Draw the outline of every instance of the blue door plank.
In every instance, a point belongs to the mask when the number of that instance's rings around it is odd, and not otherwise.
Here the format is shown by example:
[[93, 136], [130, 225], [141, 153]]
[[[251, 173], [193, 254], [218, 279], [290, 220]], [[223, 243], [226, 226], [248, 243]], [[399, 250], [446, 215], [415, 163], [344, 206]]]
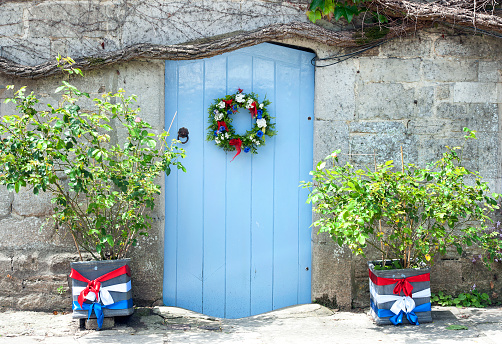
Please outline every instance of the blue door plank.
[[[271, 310], [273, 303], [273, 260], [274, 192], [274, 159], [275, 137], [270, 138], [266, 137], [266, 145], [259, 148], [258, 155], [252, 157], [252, 189], [251, 252], [252, 261], [251, 272], [251, 314], [260, 314]], [[262, 102], [266, 96], [272, 103], [267, 109], [270, 114], [275, 117], [275, 111], [273, 105], [275, 101], [274, 73], [275, 65], [273, 61], [260, 58], [253, 58], [253, 91], [259, 95], [259, 101]]]
[[[242, 153], [231, 161], [236, 152], [227, 152], [227, 180], [226, 195], [227, 199], [226, 210], [226, 235], [227, 239], [226, 251], [227, 255], [226, 268], [226, 310], [225, 317], [230, 318], [238, 318], [250, 315], [250, 244], [251, 168], [251, 159], [250, 155]], [[233, 54], [228, 57], [228, 71], [227, 94], [233, 93], [239, 88], [251, 90], [252, 66], [252, 59], [249, 55]]]
[[293, 68], [289, 66], [277, 63], [276, 68], [276, 88], [277, 129], [280, 134], [276, 137], [274, 191], [274, 210], [275, 214], [274, 235], [274, 309], [292, 305], [297, 303], [298, 287], [298, 192], [299, 170], [299, 125], [298, 121], [299, 109], [298, 95], [299, 91], [299, 73], [298, 68]]
[[[299, 125], [300, 129], [299, 144], [300, 168], [300, 180], [306, 181], [312, 179], [309, 173], [313, 166], [313, 145], [314, 99], [314, 70], [310, 62], [315, 55], [313, 53], [301, 52], [300, 78], [301, 86], [299, 94], [300, 104], [300, 108]], [[310, 226], [312, 222], [312, 205], [305, 203], [308, 196], [308, 189], [298, 188], [299, 198], [299, 286], [298, 304], [311, 303], [311, 251], [312, 241], [311, 237], [312, 233]]]
[[[165, 205], [166, 209], [164, 245], [164, 259], [165, 263], [163, 285], [163, 303], [169, 306], [176, 306], [176, 285], [177, 281], [176, 277], [177, 255], [177, 226], [178, 174], [178, 170], [173, 169], [170, 175], [166, 177], [165, 190]], [[165, 86], [165, 122], [167, 126], [171, 123], [173, 117], [177, 110], [178, 81], [177, 66], [177, 61], [166, 61]], [[177, 120], [175, 118], [168, 140], [176, 137]]]
[[[225, 314], [225, 255], [226, 235], [225, 231], [226, 189], [225, 183], [227, 179], [226, 170], [227, 157], [221, 149], [215, 145], [214, 141], [204, 143], [204, 261], [203, 306], [203, 313], [223, 318]], [[222, 98], [226, 93], [226, 56], [218, 56], [205, 61], [204, 105], [202, 115], [204, 128], [208, 127], [209, 123], [207, 110], [216, 98]]]
[[203, 278], [202, 265], [203, 246], [202, 242], [203, 236], [203, 179], [202, 175], [203, 167], [203, 147], [205, 136], [205, 127], [200, 118], [203, 107], [203, 82], [204, 62], [200, 60], [179, 63], [179, 89], [180, 95], [178, 105], [178, 127], [187, 127], [190, 133], [188, 142], [184, 147], [187, 152], [187, 157], [182, 161], [188, 172], [178, 175], [178, 244], [177, 293], [178, 298], [177, 306], [193, 310], [202, 313], [202, 282]]

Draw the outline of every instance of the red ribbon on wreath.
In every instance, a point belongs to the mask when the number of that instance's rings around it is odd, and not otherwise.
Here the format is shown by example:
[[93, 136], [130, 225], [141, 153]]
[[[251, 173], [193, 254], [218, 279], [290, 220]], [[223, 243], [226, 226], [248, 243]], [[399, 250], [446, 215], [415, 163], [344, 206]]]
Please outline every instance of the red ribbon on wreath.
[[231, 105], [233, 101], [233, 99], [229, 99], [231, 100], [222, 100], [226, 105], [225, 109], [227, 107], [231, 107]]
[[257, 106], [256, 102], [253, 102], [250, 107], [249, 110], [252, 116], [253, 117], [257, 116]]
[[226, 123], [223, 121], [219, 121], [217, 122], [218, 130], [219, 131], [221, 126], [223, 126], [224, 127], [226, 132], [228, 132], [228, 128]]
[[101, 286], [101, 282], [103, 282], [122, 275], [126, 274], [131, 277], [131, 272], [128, 264], [123, 266], [97, 278], [93, 280], [90, 280], [81, 275], [80, 273], [73, 269], [72, 269], [69, 277], [83, 282], [87, 282], [88, 284], [81, 292], [78, 297], [78, 302], [81, 307], [85, 300], [85, 298], [90, 292], [94, 292], [96, 296], [96, 300], [99, 301], [99, 290]]
[[233, 161], [237, 155], [238, 156], [241, 152], [241, 147], [242, 143], [241, 139], [231, 139], [229, 142], [229, 144], [235, 147], [237, 152], [231, 161]]

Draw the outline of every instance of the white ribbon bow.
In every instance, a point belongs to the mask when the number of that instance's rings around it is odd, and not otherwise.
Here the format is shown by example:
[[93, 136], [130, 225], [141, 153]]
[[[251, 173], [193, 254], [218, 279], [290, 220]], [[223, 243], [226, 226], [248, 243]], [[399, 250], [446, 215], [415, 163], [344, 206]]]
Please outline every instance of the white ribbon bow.
[[[131, 280], [126, 283], [117, 284], [105, 287], [101, 287], [99, 291], [99, 298], [104, 305], [109, 305], [115, 303], [109, 291], [120, 292], [128, 292], [131, 288]], [[96, 296], [94, 292], [89, 292], [85, 298], [86, 299], [92, 302], [96, 301]], [[85, 287], [73, 287], [73, 295], [78, 296], [81, 291], [85, 289]]]
[[[415, 302], [412, 298], [408, 296], [394, 295], [378, 295], [375, 287], [373, 283], [370, 283], [370, 292], [373, 299], [375, 303], [384, 303], [394, 301], [394, 303], [390, 310], [395, 314], [399, 314], [401, 310], [407, 313], [411, 312], [415, 307]], [[430, 288], [429, 288], [413, 293], [413, 298], [419, 298], [430, 297], [431, 293]]]

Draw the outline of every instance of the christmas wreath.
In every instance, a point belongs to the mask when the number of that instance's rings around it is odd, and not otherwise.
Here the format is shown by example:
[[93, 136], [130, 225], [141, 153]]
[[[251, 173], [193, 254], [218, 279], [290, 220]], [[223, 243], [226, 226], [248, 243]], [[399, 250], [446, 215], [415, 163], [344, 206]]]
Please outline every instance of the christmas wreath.
[[[273, 130], [276, 124], [271, 122], [272, 117], [269, 114], [266, 107], [272, 103], [265, 98], [261, 104], [258, 100], [258, 95], [253, 93], [245, 94], [242, 89], [238, 89], [237, 93], [216, 99], [208, 109], [210, 126], [208, 128], [207, 141], [214, 141], [216, 145], [222, 148], [226, 151], [237, 151], [232, 160], [244, 150], [245, 153], [257, 153], [257, 147], [265, 144], [265, 135], [271, 137], [277, 133]], [[254, 126], [243, 135], [236, 134], [232, 124], [232, 117], [240, 108], [244, 108], [248, 109], [254, 121]]]

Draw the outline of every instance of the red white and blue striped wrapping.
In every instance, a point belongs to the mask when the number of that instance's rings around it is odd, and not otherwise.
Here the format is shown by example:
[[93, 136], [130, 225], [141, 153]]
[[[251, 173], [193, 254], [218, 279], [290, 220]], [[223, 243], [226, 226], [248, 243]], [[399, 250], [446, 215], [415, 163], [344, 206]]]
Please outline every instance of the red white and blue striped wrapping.
[[72, 273], [69, 277], [72, 277], [73, 313], [73, 318], [86, 318], [90, 317], [98, 319], [98, 328], [104, 317], [125, 316], [133, 313], [133, 309], [131, 285], [131, 277], [129, 267], [130, 259], [121, 259], [123, 260], [78, 262], [71, 263]]
[[378, 270], [374, 270], [374, 262], [369, 262], [369, 281], [371, 308], [370, 312], [378, 325], [405, 323], [412, 323], [417, 324], [421, 323], [432, 322], [430, 300], [430, 269], [412, 269]]

